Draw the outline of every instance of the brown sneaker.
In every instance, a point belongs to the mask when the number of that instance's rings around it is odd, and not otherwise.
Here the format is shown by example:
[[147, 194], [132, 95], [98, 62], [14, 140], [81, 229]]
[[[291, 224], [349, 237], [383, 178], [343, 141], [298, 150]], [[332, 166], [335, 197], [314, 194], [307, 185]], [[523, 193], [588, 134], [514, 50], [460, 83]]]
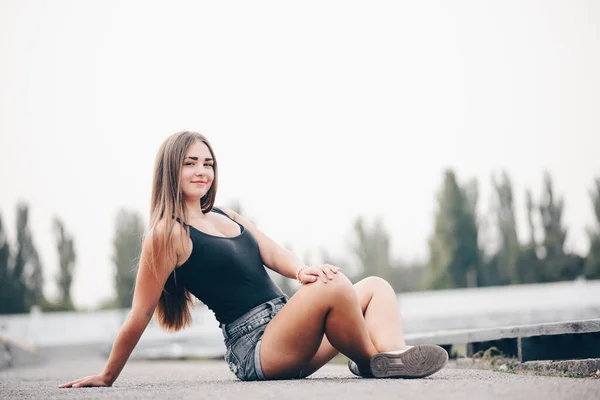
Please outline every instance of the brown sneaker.
[[443, 368], [446, 364], [448, 360], [448, 353], [442, 347], [435, 345], [419, 345], [410, 347], [404, 350], [380, 353], [372, 357], [370, 361], [370, 367], [372, 375], [378, 378], [389, 378], [393, 377], [402, 378], [422, 378], [433, 374]]

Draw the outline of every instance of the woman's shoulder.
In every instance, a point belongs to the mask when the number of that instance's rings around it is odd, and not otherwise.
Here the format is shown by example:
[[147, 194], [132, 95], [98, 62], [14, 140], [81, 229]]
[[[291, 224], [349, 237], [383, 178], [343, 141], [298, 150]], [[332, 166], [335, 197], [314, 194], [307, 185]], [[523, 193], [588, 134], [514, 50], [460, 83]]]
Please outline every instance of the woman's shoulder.
[[186, 240], [184, 240], [187, 236], [185, 228], [173, 219], [173, 223], [165, 220], [160, 220], [155, 225], [150, 227], [145, 235], [142, 252], [152, 258], [157, 257], [161, 258], [165, 256], [167, 261], [165, 265], [169, 265], [171, 270], [176, 266], [177, 260], [181, 258], [185, 253], [188, 245]]

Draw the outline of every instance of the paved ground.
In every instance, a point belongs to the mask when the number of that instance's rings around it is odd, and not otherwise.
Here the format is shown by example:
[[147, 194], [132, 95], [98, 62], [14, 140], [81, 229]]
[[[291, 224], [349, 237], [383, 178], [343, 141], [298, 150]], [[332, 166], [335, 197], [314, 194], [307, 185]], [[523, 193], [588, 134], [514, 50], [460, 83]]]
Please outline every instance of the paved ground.
[[99, 372], [103, 366], [104, 360], [99, 357], [91, 357], [86, 360], [79, 358], [51, 362], [47, 360], [38, 365], [0, 370], [0, 399], [7, 399], [192, 399], [234, 399], [238, 400], [259, 399], [302, 399], [325, 398], [330, 400], [375, 399], [512, 399], [545, 399], [600, 399], [600, 379], [580, 379], [527, 376], [480, 370], [467, 370], [448, 367], [429, 378], [417, 380], [378, 379], [363, 379], [355, 377], [341, 364], [330, 364], [308, 379], [297, 381], [245, 382], [237, 381], [223, 361], [131, 361], [112, 388], [58, 389], [58, 385], [64, 381]]

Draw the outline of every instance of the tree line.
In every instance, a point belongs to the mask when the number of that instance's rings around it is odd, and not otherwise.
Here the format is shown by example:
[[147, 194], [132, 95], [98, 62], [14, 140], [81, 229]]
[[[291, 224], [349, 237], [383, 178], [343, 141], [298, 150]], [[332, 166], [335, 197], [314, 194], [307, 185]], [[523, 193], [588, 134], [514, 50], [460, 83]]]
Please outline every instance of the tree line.
[[[590, 245], [588, 255], [582, 256], [567, 252], [565, 246], [568, 230], [562, 219], [565, 205], [564, 200], [556, 194], [550, 174], [545, 173], [542, 197], [537, 200], [527, 189], [525, 208], [529, 232], [525, 240], [518, 237], [512, 181], [506, 172], [502, 173], [499, 179], [492, 178], [494, 211], [485, 220], [477, 214], [478, 186], [474, 180], [461, 185], [453, 170], [447, 170], [437, 196], [437, 206], [433, 231], [428, 240], [429, 255], [427, 261], [408, 264], [392, 258], [390, 250], [391, 237], [379, 216], [371, 222], [360, 216], [355, 219], [352, 230], [354, 240], [347, 253], [352, 255], [354, 260], [335, 258], [325, 249], [320, 250], [321, 261], [341, 266], [354, 282], [368, 276], [379, 276], [389, 281], [397, 292], [563, 281], [584, 277], [588, 279], [600, 279], [600, 178], [596, 178], [590, 193], [590, 204], [594, 212], [594, 220], [587, 230]], [[29, 206], [21, 202], [17, 206], [16, 239], [11, 246], [0, 214], [0, 314], [28, 312], [34, 304], [48, 311], [74, 310], [71, 291], [77, 257], [73, 235], [69, 232], [60, 218], [55, 217], [52, 224], [59, 269], [54, 279], [59, 291], [58, 299], [51, 301], [45, 298], [43, 291], [44, 281], [43, 266], [35, 246], [29, 226]], [[130, 308], [145, 224], [139, 212], [122, 209], [116, 215], [113, 242], [113, 256], [115, 297], [101, 304], [101, 308]], [[494, 251], [484, 251], [480, 231], [483, 225], [494, 230], [496, 238]], [[299, 286], [290, 280], [271, 274], [287, 295], [292, 295]], [[245, 215], [238, 201], [230, 206], [235, 211]], [[304, 262], [311, 264], [310, 257], [306, 256]]]
[[[71, 290], [75, 272], [76, 259], [75, 242], [73, 235], [69, 233], [61, 219], [56, 216], [53, 220], [53, 234], [58, 257], [58, 272], [54, 277], [54, 283], [58, 288], [59, 294], [57, 299], [50, 301], [44, 296], [43, 289], [44, 285], [43, 266], [35, 246], [29, 224], [29, 205], [20, 202], [17, 206], [16, 231], [16, 240], [12, 246], [9, 241], [6, 228], [0, 215], [0, 314], [24, 313], [29, 311], [35, 304], [45, 311], [71, 311], [75, 310], [71, 295]], [[115, 222], [115, 235], [113, 241], [113, 255], [112, 260], [115, 267], [114, 281], [116, 296], [102, 304], [100, 308], [125, 308], [131, 306], [134, 285], [144, 229], [143, 220], [139, 213], [123, 209], [118, 212]]]
[[[398, 292], [420, 290], [445, 289], [565, 281], [579, 278], [600, 279], [600, 178], [596, 178], [589, 193], [590, 205], [594, 212], [594, 217], [587, 229], [589, 244], [588, 254], [584, 256], [568, 252], [565, 247], [568, 230], [563, 221], [564, 199], [556, 193], [551, 175], [545, 172], [543, 179], [543, 194], [536, 200], [530, 190], [526, 191], [525, 209], [528, 226], [527, 238], [520, 238], [517, 231], [516, 216], [513, 185], [509, 175], [504, 171], [499, 178], [492, 178], [493, 193], [492, 197], [493, 207], [492, 213], [483, 218], [477, 214], [478, 192], [477, 182], [473, 180], [461, 185], [458, 181], [455, 173], [452, 169], [445, 171], [442, 185], [437, 194], [437, 208], [434, 221], [434, 229], [428, 240], [429, 257], [423, 264], [404, 265], [401, 261], [392, 261], [389, 250], [390, 234], [384, 229], [381, 219], [376, 219], [372, 227], [368, 228], [359, 216], [354, 227], [357, 240], [354, 250], [361, 270], [352, 278], [357, 280], [370, 275], [385, 277]], [[495, 249], [486, 253], [480, 232], [483, 226], [495, 234]]]

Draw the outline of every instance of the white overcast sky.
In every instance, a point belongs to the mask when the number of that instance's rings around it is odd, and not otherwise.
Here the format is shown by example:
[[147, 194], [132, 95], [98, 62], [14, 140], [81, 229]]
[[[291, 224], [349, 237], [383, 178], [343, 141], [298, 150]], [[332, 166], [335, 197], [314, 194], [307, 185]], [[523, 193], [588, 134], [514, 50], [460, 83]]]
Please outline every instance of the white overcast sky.
[[0, 213], [12, 241], [15, 233], [15, 211], [18, 200], [29, 202], [33, 237], [43, 259], [49, 297], [56, 293], [53, 278], [58, 267], [51, 222], [58, 214], [75, 237], [78, 257], [73, 293], [76, 305], [90, 307], [112, 295], [113, 267], [111, 261], [114, 219], [120, 206], [148, 214], [153, 160], [160, 144], [168, 134], [184, 129], [202, 132], [211, 140], [221, 167], [218, 203], [227, 205], [236, 199], [270, 237], [293, 248], [299, 256], [325, 248], [344, 258], [354, 217], [381, 215], [393, 239], [393, 255], [405, 260], [426, 259], [438, 191], [445, 167], [454, 167], [461, 182], [477, 177], [481, 192], [479, 209], [483, 218], [490, 212], [491, 174], [506, 168], [514, 182], [521, 239], [525, 240], [524, 193], [530, 187], [539, 200], [544, 169], [550, 171], [566, 204], [564, 219], [569, 228], [567, 249], [585, 254], [588, 244], [585, 228], [593, 222], [588, 192], [600, 168], [600, 2], [590, 1], [357, 1], [250, 2], [46, 1], [0, 0]]

